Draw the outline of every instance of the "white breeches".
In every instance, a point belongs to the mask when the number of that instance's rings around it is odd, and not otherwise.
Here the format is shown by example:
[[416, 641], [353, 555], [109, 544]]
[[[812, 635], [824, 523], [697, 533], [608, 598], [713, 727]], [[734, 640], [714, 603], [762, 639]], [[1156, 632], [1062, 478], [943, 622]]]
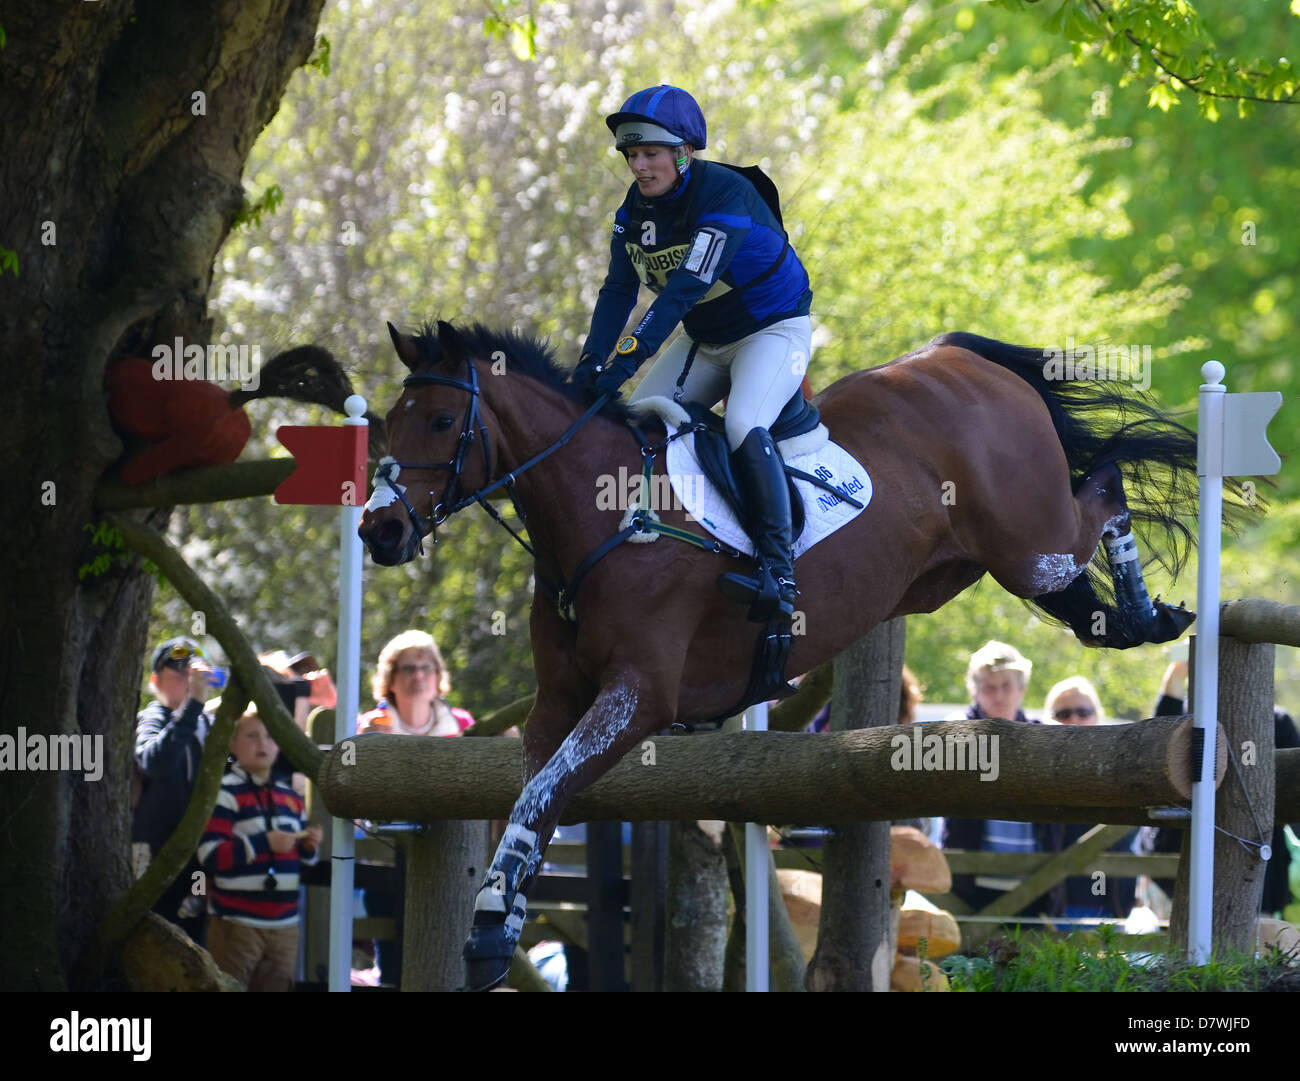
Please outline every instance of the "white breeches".
[[[711, 407], [728, 395], [725, 423], [729, 448], [735, 451], [754, 427], [770, 428], [783, 406], [797, 391], [808, 368], [811, 346], [811, 323], [808, 315], [784, 320], [726, 346], [700, 344], [682, 390], [682, 397]], [[632, 403], [652, 396], [675, 397], [676, 384], [693, 343], [684, 331], [656, 360], [631, 397]]]

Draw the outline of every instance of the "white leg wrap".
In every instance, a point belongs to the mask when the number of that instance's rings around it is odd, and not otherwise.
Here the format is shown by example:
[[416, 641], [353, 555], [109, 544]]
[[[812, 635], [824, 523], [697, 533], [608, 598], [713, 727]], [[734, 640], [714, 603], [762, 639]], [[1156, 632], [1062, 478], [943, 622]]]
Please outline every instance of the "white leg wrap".
[[505, 920], [505, 927], [512, 932], [516, 938], [520, 935], [526, 918], [526, 909], [527, 901], [523, 893], [518, 893], [515, 898], [512, 910]]
[[1113, 538], [1107, 535], [1103, 538], [1109, 561], [1112, 565], [1139, 560], [1136, 541], [1131, 532], [1122, 536]]

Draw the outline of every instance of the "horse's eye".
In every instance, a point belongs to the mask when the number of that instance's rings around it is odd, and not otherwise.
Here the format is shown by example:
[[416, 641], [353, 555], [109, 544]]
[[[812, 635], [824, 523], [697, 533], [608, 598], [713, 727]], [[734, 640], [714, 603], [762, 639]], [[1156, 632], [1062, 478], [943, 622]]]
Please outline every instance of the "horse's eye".
[[430, 426], [433, 431], [444, 431], [452, 427], [456, 419], [452, 415], [443, 413], [438, 415], [431, 420]]

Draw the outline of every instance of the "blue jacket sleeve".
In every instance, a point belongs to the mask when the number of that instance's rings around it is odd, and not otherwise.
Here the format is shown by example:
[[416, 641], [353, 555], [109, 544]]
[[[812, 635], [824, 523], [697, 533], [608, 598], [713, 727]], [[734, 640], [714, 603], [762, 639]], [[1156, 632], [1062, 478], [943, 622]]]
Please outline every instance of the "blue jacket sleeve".
[[135, 745], [135, 759], [141, 771], [150, 776], [170, 770], [184, 754], [187, 745], [196, 732], [199, 719], [203, 711], [203, 703], [188, 698], [178, 712], [169, 711], [161, 702], [156, 701], [138, 715]]
[[690, 309], [712, 289], [734, 258], [754, 224], [747, 211], [719, 198], [705, 208], [690, 239], [690, 245], [680, 264], [668, 276], [666, 286], [651, 306], [634, 332], [648, 357], [653, 355]]
[[583, 349], [583, 353], [593, 353], [603, 361], [610, 355], [636, 303], [640, 282], [626, 251], [623, 229], [624, 214], [621, 207], [616, 217], [610, 245], [610, 261], [607, 276], [601, 289]]

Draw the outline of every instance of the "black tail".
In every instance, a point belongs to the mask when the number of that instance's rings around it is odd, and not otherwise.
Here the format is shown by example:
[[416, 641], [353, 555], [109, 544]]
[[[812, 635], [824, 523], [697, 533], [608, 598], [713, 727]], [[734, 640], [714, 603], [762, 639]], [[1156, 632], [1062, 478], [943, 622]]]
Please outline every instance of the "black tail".
[[[1111, 462], [1120, 468], [1135, 529], [1143, 546], [1144, 563], [1156, 562], [1177, 579], [1196, 540], [1193, 530], [1198, 508], [1197, 435], [1163, 411], [1150, 395], [1118, 380], [1049, 378], [1049, 360], [1064, 353], [1013, 345], [959, 331], [936, 337], [929, 346], [960, 346], [1018, 375], [1035, 389], [1047, 407], [1065, 454], [1076, 488], [1086, 475]], [[1247, 506], [1237, 481], [1225, 480], [1225, 522], [1235, 530], [1253, 511], [1264, 509], [1257, 498]], [[1103, 595], [1109, 593], [1109, 572], [1100, 555], [1090, 576]]]

